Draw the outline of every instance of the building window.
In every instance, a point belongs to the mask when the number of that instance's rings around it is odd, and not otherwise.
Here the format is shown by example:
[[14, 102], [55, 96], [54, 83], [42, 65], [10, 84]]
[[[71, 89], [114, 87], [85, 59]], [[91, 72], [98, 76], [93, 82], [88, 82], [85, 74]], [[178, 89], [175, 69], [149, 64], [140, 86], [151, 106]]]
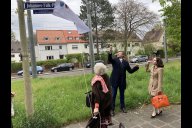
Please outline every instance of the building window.
[[95, 43], [94, 48], [97, 48], [97, 44], [96, 45]]
[[72, 45], [72, 49], [78, 49], [78, 45]]
[[15, 55], [11, 55], [12, 58], [16, 56]]
[[69, 31], [68, 30], [68, 34], [71, 34], [73, 32]]
[[139, 43], [135, 43], [135, 46], [139, 46]]
[[11, 49], [12, 53], [14, 50], [15, 49]]
[[48, 37], [44, 37], [44, 40], [48, 40]]
[[47, 56], [47, 60], [50, 60], [55, 58], [52, 56]]
[[18, 48], [18, 51], [21, 51], [21, 48]]
[[59, 58], [62, 59], [64, 58], [64, 55], [59, 55]]
[[88, 44], [84, 44], [84, 48], [88, 48]]
[[73, 40], [73, 37], [67, 37], [68, 40]]
[[62, 49], [62, 46], [60, 44], [59, 49]]
[[54, 39], [59, 40], [60, 40], [60, 37], [57, 37]]
[[45, 50], [52, 50], [52, 46], [45, 46]]
[[75, 40], [79, 40], [79, 37], [75, 37]]

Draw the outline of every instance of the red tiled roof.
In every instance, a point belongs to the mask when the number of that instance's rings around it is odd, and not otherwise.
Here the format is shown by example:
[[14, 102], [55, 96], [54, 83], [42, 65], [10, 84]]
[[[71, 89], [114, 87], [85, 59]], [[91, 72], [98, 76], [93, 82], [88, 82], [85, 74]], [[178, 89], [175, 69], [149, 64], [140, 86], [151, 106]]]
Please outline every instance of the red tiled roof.
[[[37, 42], [37, 44], [57, 44], [72, 43], [83, 43], [87, 42], [87, 41], [79, 39], [80, 40], [76, 40], [75, 38], [80, 37], [83, 35], [78, 34], [77, 30], [36, 30]], [[74, 38], [71, 40], [67, 39], [70, 37]], [[57, 38], [61, 38], [59, 40], [55, 39]], [[48, 38], [48, 40], [45, 40], [45, 38]], [[70, 33], [67, 32], [72, 32]]]

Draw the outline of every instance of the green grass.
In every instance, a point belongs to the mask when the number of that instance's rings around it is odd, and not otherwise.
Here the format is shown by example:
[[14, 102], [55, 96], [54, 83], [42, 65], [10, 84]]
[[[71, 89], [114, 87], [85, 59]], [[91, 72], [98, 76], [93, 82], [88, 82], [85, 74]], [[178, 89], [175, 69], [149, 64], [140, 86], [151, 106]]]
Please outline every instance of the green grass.
[[[24, 84], [23, 80], [12, 81], [12, 91], [16, 91], [16, 95], [14, 99], [15, 116], [13, 119], [13, 124], [15, 128], [59, 128], [72, 122], [87, 120], [91, 115], [90, 109], [85, 106], [85, 95], [84, 93], [91, 89], [90, 84], [91, 79], [93, 75], [88, 73], [86, 76], [61, 77], [53, 78], [42, 78], [32, 79], [32, 84], [33, 98], [34, 108], [35, 112], [33, 117], [29, 119], [26, 119], [25, 105], [24, 100]], [[127, 109], [132, 109], [141, 106], [142, 104], [146, 104], [150, 103], [149, 98], [148, 91], [149, 73], [146, 73], [144, 67], [140, 67], [138, 71], [132, 74], [127, 74], [127, 88], [125, 92], [125, 101]], [[176, 61], [174, 62], [170, 62], [166, 64], [164, 69], [163, 90], [165, 94], [167, 94], [171, 103], [180, 102], [181, 100], [181, 61]], [[119, 91], [116, 100], [116, 108], [119, 112]], [[110, 71], [108, 74], [110, 75]]]

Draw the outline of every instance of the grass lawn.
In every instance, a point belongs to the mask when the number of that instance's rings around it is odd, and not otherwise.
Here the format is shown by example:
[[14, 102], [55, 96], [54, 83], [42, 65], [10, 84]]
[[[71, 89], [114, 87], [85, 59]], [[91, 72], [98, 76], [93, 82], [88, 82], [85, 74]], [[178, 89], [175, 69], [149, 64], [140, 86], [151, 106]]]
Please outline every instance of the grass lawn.
[[[87, 120], [91, 115], [91, 110], [85, 106], [85, 93], [91, 89], [90, 82], [93, 76], [92, 74], [85, 74], [87, 75], [63, 77], [51, 78], [39, 78], [31, 80], [32, 84], [33, 98], [34, 108], [35, 112], [33, 117], [29, 119], [26, 119], [25, 107], [24, 84], [23, 80], [16, 80], [11, 82], [12, 86], [12, 91], [16, 91], [16, 95], [14, 101], [15, 117], [11, 120], [13, 121], [14, 128], [59, 128], [72, 122], [79, 121]], [[138, 71], [132, 74], [127, 74], [127, 88], [125, 91], [125, 103], [127, 109], [132, 109], [141, 106], [141, 105], [150, 103], [149, 98], [148, 91], [149, 73], [146, 73], [144, 67], [140, 67]], [[164, 73], [163, 86], [163, 90], [165, 94], [167, 94], [171, 103], [181, 102], [181, 60], [176, 60], [176, 61], [165, 64]], [[118, 93], [116, 103], [116, 111], [119, 111], [119, 91]], [[110, 72], [107, 73], [110, 75]]]

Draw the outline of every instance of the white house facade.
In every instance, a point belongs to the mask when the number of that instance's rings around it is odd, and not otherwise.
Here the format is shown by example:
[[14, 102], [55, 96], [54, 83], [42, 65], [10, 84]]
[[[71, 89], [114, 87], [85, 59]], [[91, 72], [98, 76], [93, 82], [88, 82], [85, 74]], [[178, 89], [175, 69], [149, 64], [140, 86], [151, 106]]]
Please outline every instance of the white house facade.
[[21, 62], [20, 55], [20, 53], [11, 53], [11, 62]]
[[[64, 59], [67, 54], [86, 53], [90, 54], [89, 53], [89, 42], [85, 41], [80, 39], [80, 36], [82, 36], [77, 33], [77, 30], [37, 30], [37, 45], [35, 46], [36, 60], [39, 61], [54, 59]], [[96, 45], [94, 45], [94, 53], [96, 53]]]

